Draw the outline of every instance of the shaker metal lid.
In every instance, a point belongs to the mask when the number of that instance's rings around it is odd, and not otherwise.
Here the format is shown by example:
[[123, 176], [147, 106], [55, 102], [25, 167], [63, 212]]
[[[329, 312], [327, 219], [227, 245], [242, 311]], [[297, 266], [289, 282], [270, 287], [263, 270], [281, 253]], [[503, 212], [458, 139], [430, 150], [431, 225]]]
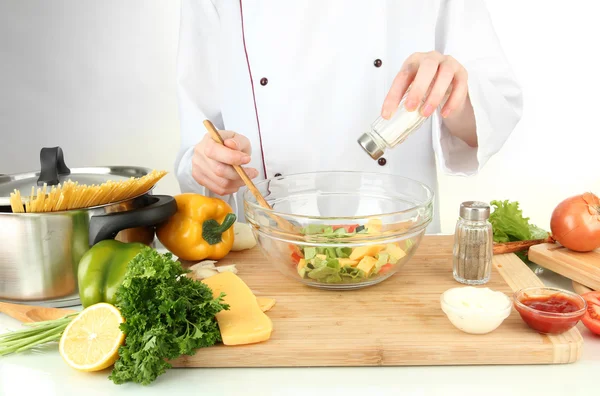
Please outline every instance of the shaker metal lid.
[[359, 137], [358, 142], [363, 149], [375, 160], [379, 159], [384, 153], [379, 147], [375, 141], [366, 133], [364, 133]]
[[[42, 188], [44, 183], [47, 183], [49, 191], [53, 185], [70, 180], [79, 184], [98, 185], [110, 180], [115, 181], [119, 181], [126, 180], [132, 177], [142, 177], [150, 173], [151, 169], [143, 167], [121, 166], [109, 166], [87, 167], [69, 169], [64, 163], [61, 148], [54, 148], [48, 149], [42, 149], [41, 160], [42, 169], [38, 171], [6, 175], [0, 175], [0, 206], [10, 206], [10, 195], [16, 189], [20, 191], [24, 203], [31, 193], [32, 186], [36, 194], [38, 188]], [[49, 165], [43, 161], [49, 157], [59, 162]]]
[[478, 201], [466, 201], [461, 204], [459, 213], [460, 217], [466, 220], [479, 221], [483, 221], [488, 219], [490, 215], [490, 207], [487, 203]]

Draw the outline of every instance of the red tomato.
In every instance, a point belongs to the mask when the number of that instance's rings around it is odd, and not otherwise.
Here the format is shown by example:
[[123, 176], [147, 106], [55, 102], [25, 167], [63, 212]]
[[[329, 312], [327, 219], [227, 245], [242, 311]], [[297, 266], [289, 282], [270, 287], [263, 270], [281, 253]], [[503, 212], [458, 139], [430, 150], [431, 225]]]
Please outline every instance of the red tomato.
[[359, 225], [357, 224], [353, 225], [337, 225], [332, 227], [334, 231], [340, 228], [344, 228], [347, 233], [351, 233], [354, 232]]
[[587, 301], [588, 307], [585, 315], [582, 320], [583, 323], [589, 330], [598, 335], [600, 335], [600, 291], [594, 291], [583, 294], [582, 297]]
[[550, 225], [553, 238], [566, 248], [574, 251], [583, 252], [591, 251], [600, 247], [600, 201], [598, 197], [590, 192], [565, 199], [553, 211]]
[[379, 271], [379, 274], [384, 274], [391, 270], [393, 266], [391, 263], [389, 263], [382, 266]]
[[299, 255], [295, 253], [292, 253], [291, 257], [294, 263], [297, 264], [299, 263], [300, 259], [302, 259], [303, 258]]
[[298, 247], [298, 246], [291, 244], [288, 245], [288, 246], [292, 253], [291, 256], [292, 261], [296, 264], [298, 264], [298, 263], [303, 257], [302, 253]]
[[354, 232], [359, 225], [357, 224], [353, 225], [351, 225], [347, 226], [346, 230], [349, 234], [350, 233]]

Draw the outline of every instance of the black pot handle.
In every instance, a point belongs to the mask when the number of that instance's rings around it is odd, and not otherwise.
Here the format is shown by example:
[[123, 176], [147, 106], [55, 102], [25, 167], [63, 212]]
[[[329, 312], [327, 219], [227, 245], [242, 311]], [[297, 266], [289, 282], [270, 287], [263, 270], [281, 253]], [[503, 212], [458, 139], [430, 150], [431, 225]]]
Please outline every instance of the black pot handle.
[[45, 183], [48, 185], [57, 185], [60, 181], [58, 176], [65, 175], [69, 175], [71, 172], [65, 163], [62, 148], [57, 146], [58, 147], [46, 147], [41, 149], [40, 154], [40, 167], [41, 165], [40, 175], [37, 181], [37, 185], [41, 186]]
[[91, 216], [89, 228], [89, 233], [90, 247], [103, 240], [112, 239], [121, 231], [125, 229], [140, 227], [153, 226], [163, 222], [176, 213], [177, 209], [177, 204], [175, 200], [172, 196], [162, 195], [149, 195], [148, 198], [152, 203], [142, 208], [127, 211]]

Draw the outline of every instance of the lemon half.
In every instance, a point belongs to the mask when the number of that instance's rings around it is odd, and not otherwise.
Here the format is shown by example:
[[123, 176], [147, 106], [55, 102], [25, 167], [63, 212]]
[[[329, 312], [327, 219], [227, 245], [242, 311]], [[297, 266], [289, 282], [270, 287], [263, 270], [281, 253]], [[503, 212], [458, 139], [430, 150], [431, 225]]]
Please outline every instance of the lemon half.
[[59, 352], [68, 365], [75, 369], [82, 371], [98, 371], [110, 367], [118, 358], [118, 349], [124, 342], [125, 336], [118, 326], [125, 321], [115, 306], [105, 303], [98, 303], [85, 309], [68, 324], [60, 340]]

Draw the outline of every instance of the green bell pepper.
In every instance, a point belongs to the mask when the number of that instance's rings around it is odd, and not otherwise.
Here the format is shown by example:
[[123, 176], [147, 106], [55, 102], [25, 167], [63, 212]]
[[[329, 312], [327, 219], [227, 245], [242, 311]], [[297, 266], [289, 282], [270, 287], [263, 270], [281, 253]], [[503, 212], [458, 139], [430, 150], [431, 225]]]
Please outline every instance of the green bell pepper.
[[84, 254], [79, 263], [78, 270], [78, 286], [81, 303], [84, 308], [100, 302], [104, 302], [115, 305], [115, 295], [118, 288], [123, 281], [127, 268], [128, 264], [146, 245], [139, 243], [125, 243], [111, 239], [101, 241], [96, 244]]

